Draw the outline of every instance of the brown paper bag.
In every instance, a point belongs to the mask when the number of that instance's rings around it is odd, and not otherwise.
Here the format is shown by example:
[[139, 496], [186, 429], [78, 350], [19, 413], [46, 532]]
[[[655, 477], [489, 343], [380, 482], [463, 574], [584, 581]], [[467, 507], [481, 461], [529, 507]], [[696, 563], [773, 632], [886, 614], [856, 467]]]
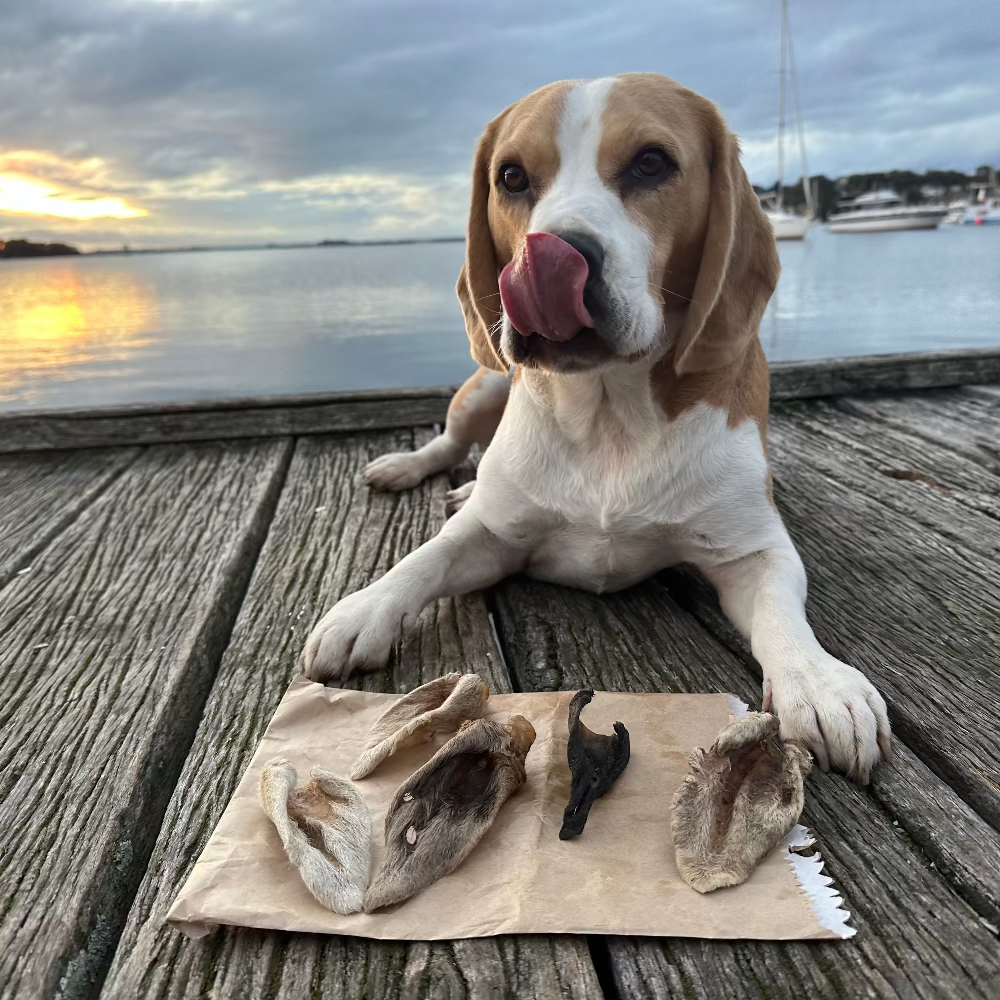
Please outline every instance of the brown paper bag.
[[[217, 924], [407, 940], [455, 939], [517, 933], [568, 933], [778, 940], [843, 938], [855, 934], [817, 854], [807, 858], [789, 850], [812, 843], [807, 832], [798, 826], [743, 885], [702, 895], [687, 887], [677, 874], [670, 831], [671, 797], [688, 769], [687, 755], [694, 746], [708, 747], [742, 704], [728, 695], [598, 693], [583, 715], [586, 725], [607, 734], [616, 720], [624, 723], [631, 737], [631, 763], [610, 792], [595, 804], [584, 832], [577, 840], [560, 841], [558, 835], [571, 784], [566, 757], [568, 705], [575, 692], [500, 695], [489, 698], [487, 717], [503, 720], [522, 713], [536, 728], [537, 738], [526, 759], [528, 782], [504, 806], [490, 831], [457, 870], [395, 909], [373, 914], [339, 915], [323, 908], [310, 894], [284, 853], [277, 833], [257, 802], [257, 784], [264, 765], [276, 756], [288, 758], [304, 782], [314, 764], [346, 777], [373, 723], [399, 696], [334, 689], [300, 679], [292, 682], [222, 818], [168, 914], [168, 920], [195, 937]], [[442, 746], [446, 735], [387, 759], [370, 777], [356, 783], [373, 820], [373, 873], [382, 862], [384, 813], [398, 785]]]

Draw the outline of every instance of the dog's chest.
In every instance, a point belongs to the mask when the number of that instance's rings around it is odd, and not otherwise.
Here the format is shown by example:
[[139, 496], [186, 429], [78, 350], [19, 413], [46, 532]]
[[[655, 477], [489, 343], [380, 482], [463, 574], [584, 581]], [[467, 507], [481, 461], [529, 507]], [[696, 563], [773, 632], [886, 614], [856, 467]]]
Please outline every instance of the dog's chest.
[[550, 515], [534, 543], [526, 571], [539, 578], [599, 591], [614, 590], [633, 584], [660, 569], [708, 551], [723, 560], [742, 554], [742, 541], [755, 511], [768, 507], [765, 494], [766, 464], [756, 427], [749, 425], [734, 432], [726, 427], [726, 413], [707, 407], [668, 425], [665, 421], [624, 432], [593, 433], [581, 442], [569, 442], [552, 427], [533, 427], [509, 453], [513, 460], [507, 468], [533, 503]]
[[535, 499], [558, 514], [557, 524], [539, 540], [529, 560], [528, 573], [539, 578], [599, 591], [620, 589], [642, 579], [663, 566], [679, 561], [685, 544], [686, 524], [693, 510], [692, 484], [661, 459], [651, 461], [651, 456], [603, 455], [599, 453], [564, 463], [555, 476], [547, 479]]

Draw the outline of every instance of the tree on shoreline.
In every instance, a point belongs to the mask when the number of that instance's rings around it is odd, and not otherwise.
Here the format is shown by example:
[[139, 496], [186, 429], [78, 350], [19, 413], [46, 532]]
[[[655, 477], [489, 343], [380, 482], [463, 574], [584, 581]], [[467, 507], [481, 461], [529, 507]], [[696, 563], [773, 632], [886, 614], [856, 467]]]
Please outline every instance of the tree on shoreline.
[[74, 247], [60, 243], [36, 243], [21, 239], [15, 239], [6, 242], [0, 241], [0, 258], [15, 258], [73, 255], [79, 254], [79, 250]]
[[[818, 219], [825, 220], [833, 211], [839, 201], [848, 200], [870, 191], [889, 188], [897, 192], [906, 204], [941, 203], [967, 196], [972, 183], [985, 181], [989, 175], [990, 167], [981, 165], [973, 175], [951, 170], [929, 170], [923, 173], [901, 170], [847, 175], [834, 180], [822, 175], [814, 175], [811, 179]], [[783, 200], [785, 208], [791, 211], [804, 212], [806, 205], [802, 179], [795, 184], [784, 185]], [[776, 191], [776, 185], [771, 188], [755, 188], [759, 195]]]

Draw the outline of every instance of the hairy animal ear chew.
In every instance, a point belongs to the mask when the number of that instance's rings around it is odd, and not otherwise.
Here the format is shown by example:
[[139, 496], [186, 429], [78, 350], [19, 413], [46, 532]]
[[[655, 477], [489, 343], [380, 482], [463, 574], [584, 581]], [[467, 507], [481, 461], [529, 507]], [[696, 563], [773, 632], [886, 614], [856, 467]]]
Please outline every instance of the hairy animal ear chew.
[[798, 745], [779, 740], [779, 720], [769, 713], [750, 713], [726, 727], [708, 752], [697, 747], [688, 758], [692, 771], [683, 780], [673, 799], [672, 831], [677, 865], [682, 878], [689, 886], [703, 893], [744, 882], [754, 869], [797, 824], [804, 804], [804, 782], [812, 767], [812, 757]]
[[422, 767], [398, 788], [384, 820], [386, 852], [383, 865], [365, 894], [364, 908], [367, 913], [408, 899], [459, 866], [491, 826], [504, 802], [526, 782], [525, 757], [535, 739], [535, 730], [524, 716], [514, 716], [506, 725], [484, 719], [469, 722]]

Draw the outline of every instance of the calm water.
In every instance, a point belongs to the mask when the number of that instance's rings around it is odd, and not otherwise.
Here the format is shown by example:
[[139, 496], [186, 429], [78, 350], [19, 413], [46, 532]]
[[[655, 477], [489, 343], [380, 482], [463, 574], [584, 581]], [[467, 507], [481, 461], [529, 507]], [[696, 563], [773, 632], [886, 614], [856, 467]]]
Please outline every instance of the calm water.
[[[454, 287], [464, 250], [461, 243], [437, 245], [227, 252], [0, 261], [0, 408], [42, 408], [457, 383], [473, 371]], [[783, 275], [760, 330], [768, 357], [781, 360], [979, 346], [1000, 346], [1000, 228], [946, 227], [930, 232], [832, 235], [817, 226], [804, 243], [781, 243]]]

